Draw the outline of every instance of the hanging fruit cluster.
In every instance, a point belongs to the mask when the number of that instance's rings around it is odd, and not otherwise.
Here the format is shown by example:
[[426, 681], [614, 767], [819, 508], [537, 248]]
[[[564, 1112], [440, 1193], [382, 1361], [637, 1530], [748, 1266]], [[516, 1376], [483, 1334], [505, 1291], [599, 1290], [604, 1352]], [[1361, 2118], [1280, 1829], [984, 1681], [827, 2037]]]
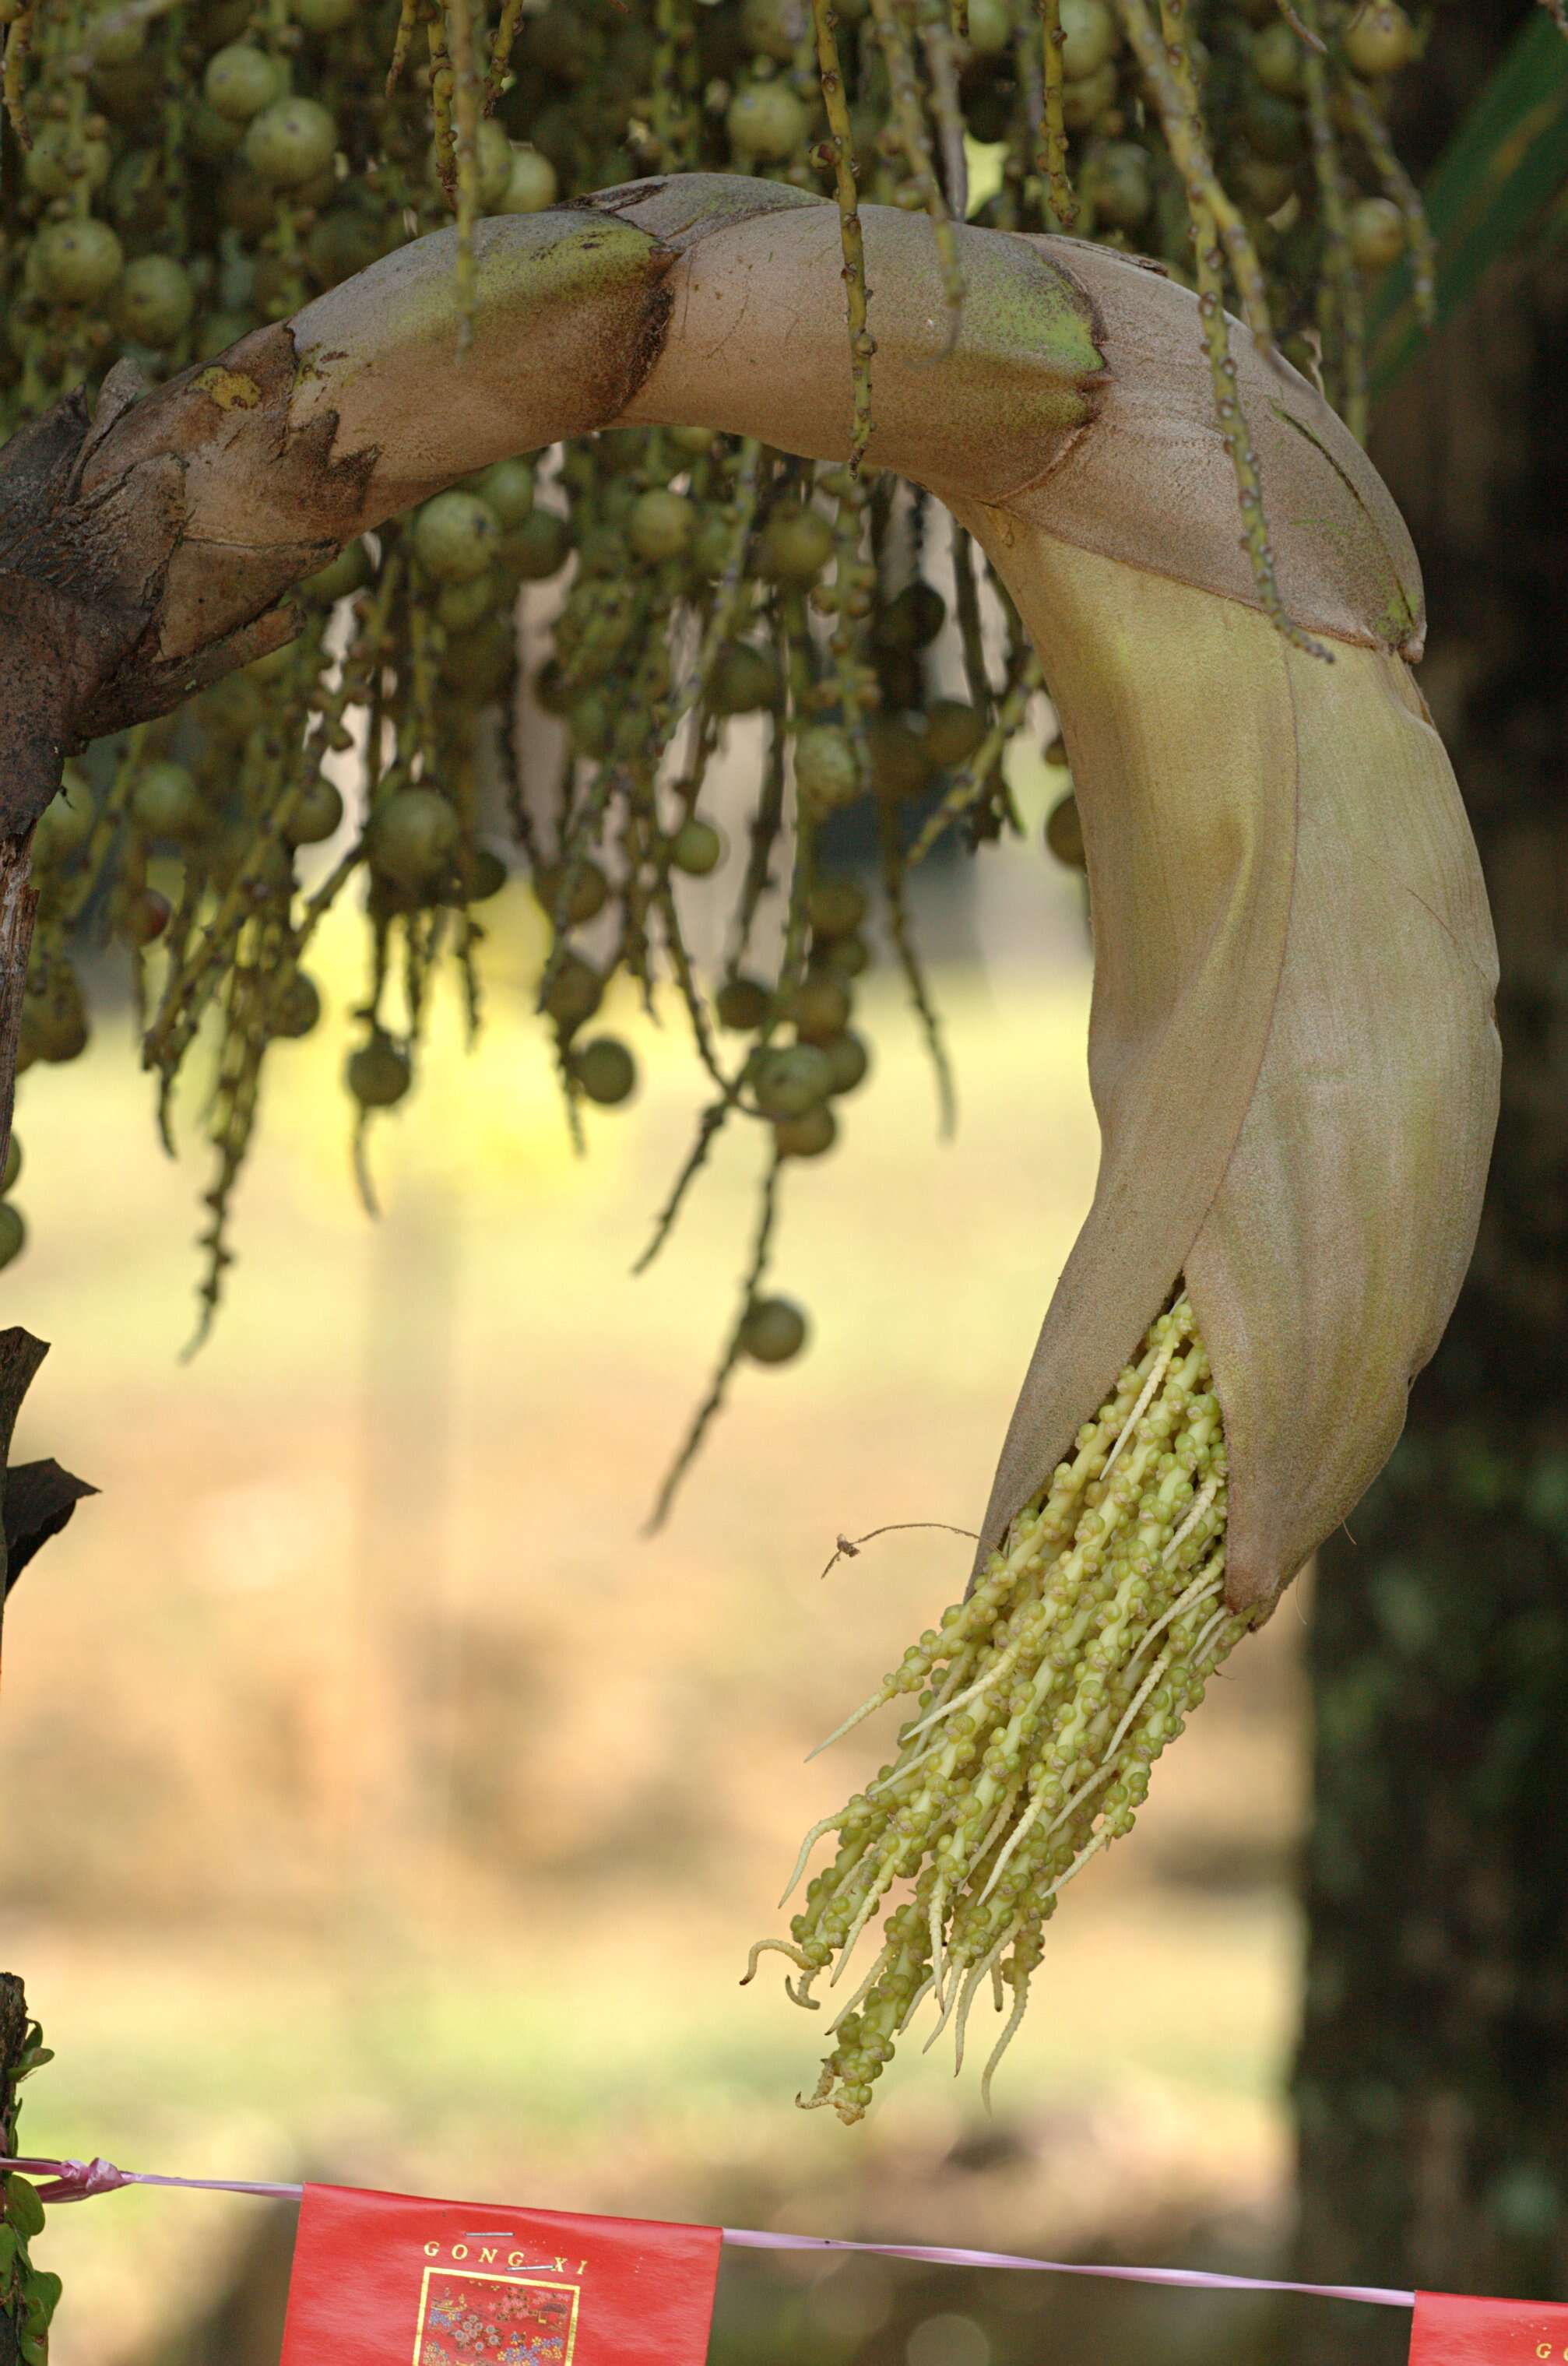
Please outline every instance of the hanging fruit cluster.
[[[5, 125], [0, 152], [0, 426], [6, 433], [126, 355], [153, 381], [209, 359], [412, 238], [457, 221], [458, 286], [468, 284], [475, 222], [661, 170], [738, 169], [838, 197], [843, 220], [855, 424], [851, 465], [819, 468], [759, 445], [682, 429], [624, 431], [501, 464], [343, 554], [302, 590], [298, 639], [162, 719], [88, 749], [35, 833], [39, 906], [20, 1063], [69, 1061], [88, 1041], [83, 957], [112, 938], [126, 949], [166, 1131], [175, 1083], [195, 1049], [212, 1063], [202, 1305], [209, 1320], [230, 1257], [230, 1202], [256, 1121], [268, 1046], [317, 1027], [311, 940], [343, 897], [364, 911], [367, 977], [343, 1071], [356, 1138], [412, 1089], [435, 971], [452, 964], [479, 1024], [484, 906], [520, 868], [552, 927], [537, 995], [571, 1120], [635, 1091], [634, 1054], [597, 1017], [613, 985], [679, 998], [708, 1088], [691, 1155], [658, 1222], [657, 1248], [722, 1126], [750, 1120], [766, 1148], [761, 1218], [741, 1302], [678, 1476], [738, 1361], [786, 1362], [807, 1336], [802, 1312], [764, 1290], [782, 1173], [830, 1150], [868, 1062], [854, 997], [874, 958], [900, 967], [950, 1089], [907, 905], [908, 874], [946, 837], [976, 844], [1019, 826], [1001, 765], [1042, 685], [1025, 634], [974, 546], [907, 487], [861, 468], [875, 391], [856, 202], [883, 202], [929, 214], [954, 306], [962, 299], [951, 221], [1074, 232], [1157, 257], [1202, 295], [1217, 394], [1261, 597], [1284, 625], [1220, 300], [1227, 288], [1359, 425], [1367, 406], [1362, 305], [1367, 280], [1408, 249], [1419, 294], [1432, 277], [1421, 208], [1384, 131], [1388, 88], [1424, 35], [1393, 0], [553, 0], [540, 11], [512, 0], [2, 0]], [[733, 718], [756, 717], [761, 753], [745, 844], [728, 851], [704, 801]], [[530, 705], [563, 726], [564, 753], [547, 781], [521, 777]], [[726, 951], [715, 970], [687, 945], [697, 896], [722, 899]], [[548, 656], [521, 667], [519, 619], [553, 617]], [[1052, 850], [1082, 862], [1068, 807], [1053, 816]], [[0, 1263], [21, 1247], [21, 1220], [0, 1200]]]

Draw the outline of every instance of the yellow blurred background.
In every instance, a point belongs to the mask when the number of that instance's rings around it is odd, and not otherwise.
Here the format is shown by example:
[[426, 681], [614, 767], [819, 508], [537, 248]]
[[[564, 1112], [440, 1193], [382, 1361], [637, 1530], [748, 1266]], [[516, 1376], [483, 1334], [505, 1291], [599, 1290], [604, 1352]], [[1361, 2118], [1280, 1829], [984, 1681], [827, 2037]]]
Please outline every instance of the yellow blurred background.
[[[821, 2049], [773, 1973], [739, 1987], [750, 1941], [783, 1927], [774, 1904], [804, 1831], [883, 1754], [880, 1720], [808, 1766], [804, 1757], [964, 1583], [968, 1547], [941, 1531], [889, 1534], [821, 1576], [837, 1536], [922, 1519], [973, 1526], [1038, 1319], [1092, 1189], [1097, 1144], [1084, 1071], [1089, 966], [1075, 888], [1031, 842], [982, 856], [982, 892], [1027, 919], [989, 968], [964, 952], [964, 915], [932, 909], [963, 1117], [943, 1144], [920, 1037], [883, 970], [862, 998], [877, 1060], [831, 1157], [789, 1172], [774, 1283], [810, 1310], [810, 1351], [791, 1368], [745, 1369], [663, 1534], [639, 1533], [663, 1468], [706, 1380], [744, 1267], [761, 1166], [754, 1139], [726, 1142], [651, 1272], [627, 1274], [689, 1140], [700, 1083], [680, 1027], [614, 1009], [644, 1070], [629, 1109], [590, 1115], [589, 1155], [574, 1157], [526, 986], [537, 969], [537, 921], [520, 886], [494, 905], [487, 1024], [471, 1055], [445, 994], [425, 1082], [372, 1144], [385, 1213], [372, 1224], [353, 1196], [339, 1073], [358, 952], [348, 926], [324, 948], [322, 1029], [275, 1052], [260, 1149], [240, 1191], [236, 1265], [212, 1340], [188, 1362], [200, 1162], [161, 1155], [126, 1014], [104, 1020], [82, 1061], [25, 1077], [19, 1111], [30, 1248], [6, 1276], [6, 1316], [53, 1342], [16, 1450], [53, 1454], [102, 1488], [12, 1596], [0, 1734], [0, 1957], [21, 1975], [59, 2058], [25, 2090], [28, 2147], [189, 2174], [322, 2178], [497, 2201], [1080, 2256], [1168, 2256], [1266, 2269], [1280, 2228], [1288, 2169], [1282, 2096], [1297, 1966], [1290, 1860], [1303, 1806], [1297, 1606], [1240, 1652], [1157, 1775], [1137, 1833], [1075, 1888], [987, 2119], [976, 2076], [908, 2041], [863, 2128], [794, 2109]], [[716, 2358], [990, 2366], [1016, 2358], [1234, 2358], [1242, 2303], [821, 2262], [727, 2265]], [[250, 2356], [210, 2312], [255, 2284], [265, 2347], [280, 2272], [270, 2203], [137, 2192], [53, 2214], [40, 2260], [65, 2276], [54, 2366]]]

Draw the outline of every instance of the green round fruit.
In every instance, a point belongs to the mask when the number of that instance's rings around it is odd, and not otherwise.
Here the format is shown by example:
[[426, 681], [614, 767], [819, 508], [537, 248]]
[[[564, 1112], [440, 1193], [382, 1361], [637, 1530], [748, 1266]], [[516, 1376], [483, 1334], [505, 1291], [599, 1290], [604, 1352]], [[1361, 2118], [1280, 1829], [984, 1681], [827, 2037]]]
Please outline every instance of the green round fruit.
[[1063, 35], [1062, 54], [1063, 73], [1066, 82], [1081, 82], [1099, 72], [1114, 57], [1121, 41], [1115, 18], [1105, 0], [1060, 0], [1059, 19]]
[[520, 527], [534, 511], [535, 470], [528, 459], [514, 457], [496, 462], [473, 479], [468, 489], [486, 504], [503, 530]]
[[575, 751], [592, 761], [608, 757], [614, 744], [616, 714], [610, 699], [603, 690], [591, 689], [579, 693], [570, 701], [567, 718], [569, 737]]
[[719, 830], [701, 817], [692, 816], [682, 823], [671, 844], [671, 866], [689, 876], [701, 877], [708, 875], [716, 868], [724, 854], [725, 842]]
[[295, 968], [274, 988], [268, 1011], [268, 1032], [276, 1039], [296, 1040], [309, 1035], [319, 1022], [322, 1007], [319, 989], [307, 973]]
[[834, 530], [829, 521], [815, 509], [806, 508], [775, 511], [769, 519], [761, 537], [761, 557], [762, 572], [773, 580], [805, 585], [815, 581], [833, 552]]
[[1117, 69], [1113, 62], [1108, 62], [1080, 80], [1066, 82], [1063, 86], [1062, 106], [1064, 125], [1070, 131], [1084, 131], [1098, 122], [1114, 105], [1118, 89]]
[[[558, 926], [578, 926], [592, 920], [604, 907], [609, 896], [609, 884], [603, 869], [595, 862], [585, 858], [571, 868], [569, 880], [568, 867], [558, 864], [546, 865], [535, 873], [532, 884], [536, 901]], [[565, 908], [560, 908], [563, 891], [569, 895]]]
[[435, 496], [420, 509], [413, 527], [413, 548], [420, 563], [437, 582], [453, 584], [468, 582], [484, 572], [499, 551], [500, 529], [495, 516], [483, 501], [470, 493], [452, 490]]
[[592, 1040], [571, 1057], [571, 1075], [586, 1097], [601, 1106], [615, 1106], [625, 1102], [634, 1091], [637, 1080], [636, 1062], [629, 1049], [616, 1038], [603, 1035]]
[[771, 1366], [790, 1361], [800, 1353], [806, 1343], [808, 1327], [804, 1311], [789, 1299], [776, 1296], [754, 1300], [741, 1324], [739, 1341], [743, 1352], [754, 1361]]
[[739, 35], [744, 47], [753, 54], [770, 57], [779, 63], [790, 64], [811, 30], [811, 12], [805, 0], [742, 0], [739, 19]]
[[739, 715], [772, 705], [779, 696], [781, 685], [777, 668], [768, 653], [741, 643], [731, 643], [720, 650], [708, 682], [709, 701], [715, 711], [723, 715]]
[[107, 212], [118, 229], [139, 234], [155, 234], [164, 223], [166, 197], [163, 158], [155, 148], [141, 147], [126, 149], [118, 157], [108, 178], [106, 201]]
[[303, 594], [325, 605], [351, 596], [368, 584], [371, 573], [369, 556], [362, 541], [355, 540], [345, 546], [336, 556], [299, 587]]
[[345, 1079], [349, 1091], [363, 1110], [393, 1107], [406, 1096], [412, 1079], [409, 1058], [382, 1030], [377, 1029], [367, 1042], [351, 1053], [345, 1066]]
[[839, 726], [829, 724], [809, 725], [799, 733], [795, 745], [795, 766], [797, 792], [804, 802], [818, 812], [829, 812], [852, 803], [861, 793], [863, 784], [857, 762], [855, 748], [848, 734]]
[[50, 1064], [63, 1064], [80, 1056], [89, 1040], [86, 1013], [80, 983], [73, 969], [65, 962], [55, 960], [35, 991], [30, 978], [25, 999], [22, 1023], [32, 1054]]
[[635, 554], [652, 566], [682, 557], [690, 546], [697, 520], [696, 505], [683, 495], [666, 490], [658, 489], [643, 493], [634, 504], [626, 523], [627, 539]]
[[180, 763], [158, 760], [144, 767], [136, 777], [130, 800], [130, 817], [136, 827], [147, 836], [186, 845], [206, 835], [213, 817], [190, 771]]
[[258, 839], [253, 823], [240, 818], [220, 831], [206, 851], [206, 865], [213, 880], [226, 890], [244, 873], [249, 896], [259, 902], [290, 893], [294, 882], [290, 851], [275, 836]]
[[292, 96], [267, 106], [251, 120], [243, 143], [244, 157], [260, 177], [279, 187], [297, 188], [331, 165], [338, 142], [337, 124], [331, 113], [315, 100]]
[[1260, 89], [1247, 95], [1240, 114], [1240, 124], [1245, 139], [1257, 156], [1267, 163], [1278, 165], [1293, 164], [1304, 152], [1307, 141], [1306, 120], [1301, 107], [1291, 101]]
[[1247, 155], [1239, 159], [1235, 169], [1235, 184], [1242, 197], [1258, 213], [1268, 216], [1277, 212], [1292, 192], [1296, 184], [1296, 174], [1293, 166], [1268, 162], [1258, 155]]
[[1085, 188], [1095, 208], [1097, 220], [1105, 226], [1132, 230], [1147, 218], [1154, 199], [1147, 152], [1134, 141], [1111, 141], [1100, 148], [1085, 174]]
[[195, 291], [185, 267], [169, 256], [149, 254], [133, 259], [125, 268], [116, 294], [115, 318], [121, 333], [132, 342], [157, 350], [174, 344], [189, 324], [195, 307]]
[[360, 0], [289, 0], [289, 12], [295, 22], [307, 33], [320, 37], [343, 30], [353, 21], [360, 5]]
[[941, 770], [964, 763], [976, 753], [987, 736], [986, 719], [978, 709], [962, 701], [943, 699], [933, 702], [927, 712], [924, 748], [929, 763]]
[[191, 152], [203, 162], [211, 163], [234, 155], [243, 142], [245, 127], [243, 122], [221, 115], [203, 99], [198, 99], [187, 108], [186, 122], [186, 142]]
[[9, 1266], [22, 1251], [26, 1244], [27, 1231], [25, 1222], [18, 1211], [7, 1201], [0, 1201], [0, 1268]]
[[807, 918], [817, 939], [833, 939], [852, 934], [863, 924], [868, 907], [868, 896], [857, 882], [840, 875], [827, 875], [818, 879], [809, 890], [807, 903]]
[[866, 732], [872, 783], [878, 794], [897, 800], [919, 794], [927, 784], [931, 765], [922, 738], [908, 724], [877, 713], [869, 718]]
[[434, 788], [410, 785], [394, 791], [377, 805], [371, 817], [368, 833], [368, 856], [374, 870], [408, 893], [419, 893], [438, 884], [449, 869], [458, 835], [458, 817], [451, 803]]
[[[241, 161], [234, 162], [223, 177], [219, 191], [218, 206], [225, 225], [239, 231], [245, 242], [260, 242], [274, 221], [276, 210], [276, 192]], [[281, 259], [262, 253], [255, 265], [254, 280], [259, 282], [269, 265], [276, 266]]]
[[225, 677], [202, 694], [197, 709], [205, 732], [219, 747], [240, 748], [263, 716], [264, 703], [260, 688], [243, 671]]
[[818, 1046], [841, 1033], [849, 1021], [852, 1006], [850, 994], [841, 980], [829, 974], [818, 973], [807, 975], [791, 999], [789, 1013], [802, 1042]]
[[604, 62], [604, 34], [570, 7], [556, 6], [525, 20], [528, 27], [525, 55], [528, 64], [571, 88], [587, 81]]
[[555, 204], [558, 186], [556, 170], [548, 159], [532, 146], [513, 146], [506, 188], [494, 210], [502, 214], [528, 214], [547, 209]]
[[84, 305], [100, 300], [112, 289], [123, 268], [123, 250], [117, 235], [106, 223], [88, 218], [51, 223], [39, 232], [31, 249], [31, 260], [41, 292], [55, 302]]
[[811, 120], [805, 104], [786, 84], [777, 81], [743, 83], [731, 100], [725, 117], [726, 132], [736, 157], [755, 163], [786, 163], [804, 146]]
[[435, 617], [447, 632], [459, 635], [474, 630], [495, 612], [499, 604], [510, 607], [513, 596], [510, 587], [503, 586], [495, 571], [488, 569], [468, 582], [448, 584], [439, 592], [434, 605]]
[[1303, 91], [1303, 52], [1302, 44], [1289, 26], [1280, 20], [1268, 25], [1253, 36], [1250, 50], [1253, 71], [1261, 85], [1275, 96], [1299, 99]]
[[765, 1117], [776, 1121], [802, 1116], [826, 1099], [831, 1090], [831, 1067], [825, 1054], [813, 1045], [803, 1043], [764, 1052], [757, 1060], [753, 1086], [757, 1106]]
[[144, 946], [156, 941], [167, 929], [172, 908], [167, 898], [155, 890], [144, 889], [126, 898], [118, 913], [118, 924], [124, 937], [134, 945]]
[[876, 639], [880, 648], [911, 650], [927, 648], [940, 635], [946, 619], [946, 603], [935, 587], [919, 579], [905, 587], [887, 605], [877, 622]]
[[463, 874], [463, 902], [473, 904], [490, 900], [508, 884], [510, 873], [505, 860], [491, 848], [480, 846], [473, 849]]
[[780, 1156], [810, 1157], [823, 1155], [831, 1148], [837, 1137], [838, 1126], [834, 1113], [824, 1103], [800, 1118], [777, 1121], [773, 1128], [775, 1149]]
[[[100, 65], [92, 74], [92, 96], [104, 114], [118, 126], [140, 132], [156, 119], [166, 91], [166, 77], [157, 59], [144, 54], [118, 66]], [[197, 107], [208, 114], [203, 102], [197, 100]]]
[[31, 851], [32, 867], [39, 873], [67, 865], [85, 844], [96, 820], [93, 801], [85, 777], [75, 766], [68, 766], [62, 790], [45, 809], [35, 828]]
[[863, 1038], [852, 1030], [846, 1030], [843, 1033], [824, 1042], [820, 1046], [829, 1062], [832, 1071], [831, 1095], [837, 1097], [854, 1090], [865, 1078], [869, 1066], [869, 1054]]
[[570, 952], [563, 957], [541, 998], [540, 1008], [564, 1034], [570, 1034], [593, 1016], [603, 999], [604, 981], [599, 972], [580, 956]]
[[[336, 287], [378, 260], [386, 246], [385, 230], [377, 217], [355, 204], [333, 205], [312, 224], [305, 242], [305, 259], [313, 283], [323, 290]], [[269, 210], [274, 201], [268, 192]]]
[[109, 175], [111, 154], [107, 142], [73, 133], [68, 124], [53, 122], [39, 127], [25, 157], [23, 171], [28, 186], [47, 199], [69, 197], [79, 186], [96, 192]]
[[1013, 12], [1005, 0], [968, 0], [968, 38], [970, 50], [978, 57], [998, 56], [1010, 50], [1016, 30]]
[[832, 939], [820, 948], [814, 964], [840, 978], [852, 978], [862, 974], [868, 965], [870, 955], [863, 939], [856, 934]]
[[1404, 249], [1406, 235], [1405, 220], [1397, 205], [1384, 197], [1368, 197], [1358, 203], [1351, 212], [1348, 232], [1351, 252], [1358, 267], [1370, 272], [1385, 269], [1399, 258]]
[[880, 696], [880, 710], [886, 715], [919, 707], [923, 703], [923, 669], [920, 655], [912, 650], [874, 647], [873, 655]]
[[147, 21], [130, 15], [122, 8], [112, 6], [105, 8], [97, 18], [87, 25], [85, 45], [96, 69], [109, 69], [128, 65], [140, 57], [145, 46]]
[[502, 549], [502, 563], [521, 580], [543, 580], [558, 573], [570, 551], [570, 535], [566, 520], [554, 511], [537, 507], [517, 526], [507, 533]]
[[1354, 72], [1365, 78], [1377, 78], [1395, 73], [1410, 62], [1416, 49], [1415, 27], [1396, 0], [1366, 0], [1347, 27], [1343, 39], [1344, 52]]
[[320, 844], [335, 835], [343, 820], [344, 809], [343, 795], [330, 780], [319, 776], [302, 789], [294, 802], [291, 816], [281, 833], [291, 846]]
[[720, 1023], [733, 1031], [751, 1032], [761, 1025], [768, 1012], [771, 997], [766, 987], [751, 978], [738, 976], [727, 980], [719, 988], [715, 999], [715, 1008]]
[[23, 1155], [20, 1141], [13, 1130], [8, 1141], [3, 1174], [0, 1177], [0, 1197], [9, 1194], [15, 1187], [22, 1171]]
[[476, 144], [479, 208], [486, 214], [499, 210], [510, 186], [513, 159], [512, 146], [503, 126], [492, 117], [486, 117], [479, 124]]
[[284, 98], [288, 79], [279, 61], [250, 42], [234, 42], [218, 50], [209, 61], [203, 79], [202, 94], [209, 107], [231, 122], [247, 123], [269, 107]]
[[694, 536], [688, 556], [691, 573], [700, 580], [714, 581], [724, 574], [732, 554], [734, 537], [732, 526], [722, 513], [709, 509], [704, 514]]
[[1069, 791], [1052, 808], [1045, 825], [1045, 842], [1053, 855], [1066, 866], [1082, 871], [1088, 867], [1079, 814], [1075, 795]]
[[449, 636], [440, 667], [442, 683], [479, 704], [498, 697], [505, 688], [515, 660], [516, 648], [514, 625], [510, 615], [498, 615], [470, 633]]

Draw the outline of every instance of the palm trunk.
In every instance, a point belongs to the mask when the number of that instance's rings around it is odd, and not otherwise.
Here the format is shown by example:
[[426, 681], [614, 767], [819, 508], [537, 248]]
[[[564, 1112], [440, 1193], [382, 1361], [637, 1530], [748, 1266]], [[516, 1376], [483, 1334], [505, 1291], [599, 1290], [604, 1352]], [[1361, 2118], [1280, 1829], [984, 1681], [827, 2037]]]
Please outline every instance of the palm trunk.
[[[1306, 1871], [1307, 1988], [1296, 2079], [1302, 2195], [1298, 2272], [1309, 2278], [1560, 2298], [1568, 2289], [1568, 821], [1563, 758], [1568, 719], [1568, 592], [1562, 538], [1568, 479], [1560, 428], [1568, 385], [1568, 274], [1559, 258], [1502, 271], [1401, 395], [1378, 455], [1422, 553], [1434, 624], [1423, 681], [1465, 790], [1493, 899], [1502, 958], [1503, 1110], [1480, 1249], [1447, 1339], [1413, 1394], [1408, 1430], [1382, 1480], [1323, 1552], [1313, 1643], [1316, 1802]], [[1294, 2366], [1394, 2366], [1405, 2357], [1405, 2321], [1373, 2311], [1303, 2310], [1292, 2318]], [[1450, 28], [1480, 68], [1511, 26]]]

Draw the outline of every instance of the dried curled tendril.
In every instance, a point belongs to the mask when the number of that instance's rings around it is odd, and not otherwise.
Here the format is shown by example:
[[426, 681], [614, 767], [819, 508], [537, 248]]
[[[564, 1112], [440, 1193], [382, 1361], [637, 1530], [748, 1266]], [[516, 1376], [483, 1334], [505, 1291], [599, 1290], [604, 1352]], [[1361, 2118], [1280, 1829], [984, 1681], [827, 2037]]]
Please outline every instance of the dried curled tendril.
[[[344, 1068], [356, 1172], [368, 1200], [374, 1129], [416, 1084], [436, 977], [454, 975], [472, 1029], [480, 1024], [487, 903], [520, 871], [549, 926], [536, 994], [572, 1126], [632, 1097], [637, 1071], [615, 1009], [636, 999], [682, 1019], [707, 1087], [693, 1146], [655, 1226], [658, 1248], [725, 1128], [750, 1123], [761, 1140], [764, 1204], [716, 1379], [675, 1464], [673, 1486], [739, 1365], [798, 1353], [807, 1322], [770, 1284], [784, 1180], [831, 1148], [869, 1056], [856, 1006], [862, 974], [880, 959], [902, 973], [950, 1111], [952, 1090], [908, 891], [916, 863], [1019, 828], [1002, 762], [1036, 715], [1040, 671], [1002, 590], [921, 497], [862, 467], [874, 406], [875, 289], [867, 289], [859, 208], [868, 199], [927, 216], [954, 327], [964, 298], [955, 221], [1076, 233], [1153, 254], [1194, 287], [1259, 598], [1281, 625], [1262, 482], [1235, 394], [1228, 302], [1359, 417], [1363, 281], [1408, 251], [1418, 294], [1433, 286], [1429, 239], [1385, 127], [1388, 88], [1424, 31], [1393, 0], [0, 0], [5, 118], [0, 194], [0, 432], [14, 428], [127, 354], [152, 382], [213, 355], [412, 238], [455, 220], [460, 287], [469, 289], [473, 224], [661, 170], [742, 170], [835, 197], [843, 231], [849, 465], [818, 470], [765, 447], [680, 429], [617, 433], [500, 466], [346, 552], [303, 591], [300, 637], [168, 717], [90, 749], [35, 836], [39, 903], [21, 1064], [69, 1061], [88, 1042], [97, 950], [125, 948], [166, 1133], [181, 1079], [192, 1075], [211, 1161], [198, 1294], [205, 1329], [231, 1260], [232, 1197], [258, 1122], [272, 1046], [322, 1024], [310, 959], [321, 924], [346, 898], [362, 913], [365, 989], [351, 1004]], [[711, 783], [736, 719], [756, 735], [755, 788], [740, 843], [728, 850], [712, 819]], [[0, 1196], [0, 1264], [22, 1246], [22, 1217]]]
[[837, 1988], [879, 1911], [870, 1966], [828, 2030], [834, 2043], [807, 2109], [830, 2105], [847, 2125], [861, 2120], [899, 2039], [928, 2000], [933, 2023], [925, 2050], [950, 2029], [960, 2067], [973, 2004], [985, 1989], [1007, 2019], [983, 2074], [983, 2093], [1019, 2027], [1061, 1892], [1102, 1849], [1129, 1831], [1147, 1793], [1150, 1770], [1250, 1621], [1224, 1606], [1226, 1462], [1220, 1412], [1190, 1301], [1179, 1294], [1040, 1495], [1019, 1515], [964, 1603], [950, 1607], [831, 1738], [833, 1741], [895, 1698], [913, 1698], [894, 1754], [869, 1786], [808, 1832], [784, 1898], [795, 1889], [817, 1842], [837, 1833], [833, 1863], [811, 1879], [787, 1940], [762, 1940], [752, 1949], [747, 1980], [772, 1949], [797, 1966], [784, 1983], [793, 2001], [813, 2010], [821, 1976]]

